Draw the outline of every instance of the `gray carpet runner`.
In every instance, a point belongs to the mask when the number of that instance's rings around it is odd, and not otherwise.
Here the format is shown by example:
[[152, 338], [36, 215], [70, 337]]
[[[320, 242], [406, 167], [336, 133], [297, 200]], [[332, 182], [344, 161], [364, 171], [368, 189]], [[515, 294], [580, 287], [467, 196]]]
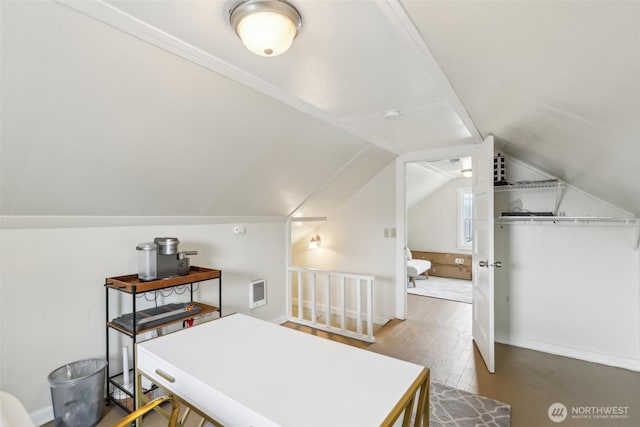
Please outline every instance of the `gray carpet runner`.
[[465, 427], [469, 426], [478, 427], [482, 426], [501, 427], [510, 427], [510, 405], [485, 397], [480, 396], [444, 385], [436, 383], [431, 383], [430, 394], [430, 427]]

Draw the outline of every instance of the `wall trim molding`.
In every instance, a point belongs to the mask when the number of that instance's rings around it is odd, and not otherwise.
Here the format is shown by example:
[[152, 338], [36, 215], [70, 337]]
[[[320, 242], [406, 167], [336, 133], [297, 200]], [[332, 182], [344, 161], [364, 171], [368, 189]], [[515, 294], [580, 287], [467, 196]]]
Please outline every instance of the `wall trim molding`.
[[542, 352], [605, 365], [640, 372], [640, 360], [623, 357], [561, 345], [535, 340], [528, 338], [504, 333], [496, 332], [495, 337], [495, 342]]
[[101, 227], [144, 226], [171, 225], [230, 224], [235, 223], [286, 223], [287, 216], [44, 216], [22, 215], [1, 215], [0, 220], [0, 229], [28, 229], [51, 228], [78, 228]]
[[269, 321], [269, 322], [280, 325], [288, 321], [288, 317], [285, 313], [284, 315], [279, 316], [270, 320]]
[[35, 425], [40, 426], [45, 424], [54, 420], [53, 406], [50, 405], [45, 407], [41, 408], [30, 413], [29, 415], [31, 419]]

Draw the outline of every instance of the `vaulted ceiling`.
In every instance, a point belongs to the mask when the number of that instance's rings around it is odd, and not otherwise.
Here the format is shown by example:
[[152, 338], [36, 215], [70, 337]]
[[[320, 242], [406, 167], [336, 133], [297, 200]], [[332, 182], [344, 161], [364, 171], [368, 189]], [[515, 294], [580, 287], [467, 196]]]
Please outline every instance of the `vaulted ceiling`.
[[[372, 0], [336, 1], [296, 0], [304, 25], [291, 50], [276, 58], [257, 57], [245, 49], [228, 23], [228, 12], [236, 1], [123, 1], [63, 0], [59, 1], [2, 1], [2, 123], [0, 215], [6, 216], [287, 216], [302, 210], [308, 216], [326, 215], [397, 156], [408, 152], [481, 141], [485, 135], [495, 134], [506, 152], [631, 212], [640, 213], [640, 182], [635, 176], [640, 169], [640, 2], [472, 2]], [[402, 111], [399, 120], [384, 120], [383, 111], [393, 108]]]
[[503, 141], [503, 147], [508, 153], [636, 215], [640, 214], [640, 180], [635, 177], [640, 168], [640, 2], [614, 1], [518, 1], [514, 2], [460, 1], [402, 1], [403, 4], [483, 136], [493, 134]]

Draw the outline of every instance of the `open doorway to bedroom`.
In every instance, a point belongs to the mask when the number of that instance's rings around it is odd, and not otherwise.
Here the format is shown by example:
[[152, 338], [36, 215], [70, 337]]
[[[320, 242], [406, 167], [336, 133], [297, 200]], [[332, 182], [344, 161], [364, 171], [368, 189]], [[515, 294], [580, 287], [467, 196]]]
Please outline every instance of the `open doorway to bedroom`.
[[471, 173], [472, 167], [470, 156], [457, 156], [437, 160], [421, 161], [406, 163], [405, 175], [406, 189], [406, 220], [407, 294], [468, 304], [472, 303], [472, 261], [471, 256], [473, 232], [472, 227], [472, 215], [473, 207]]

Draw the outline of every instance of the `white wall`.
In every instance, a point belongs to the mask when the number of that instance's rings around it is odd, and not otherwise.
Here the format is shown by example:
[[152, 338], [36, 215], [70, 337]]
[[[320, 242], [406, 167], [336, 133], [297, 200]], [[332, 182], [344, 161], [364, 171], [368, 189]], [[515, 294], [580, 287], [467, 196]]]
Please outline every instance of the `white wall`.
[[[496, 338], [501, 342], [627, 368], [640, 370], [640, 252], [633, 248], [637, 230], [632, 227], [597, 225], [536, 224], [496, 226], [496, 260], [503, 261], [503, 268], [496, 270]], [[624, 217], [627, 213], [569, 186], [559, 208], [566, 216], [601, 216]], [[531, 210], [553, 210], [555, 191], [543, 190], [530, 190], [519, 192], [496, 193], [496, 215], [515, 206]], [[521, 179], [540, 179], [544, 176], [516, 161], [508, 159], [507, 166], [509, 182]]]
[[292, 247], [292, 265], [369, 275], [375, 275], [373, 302], [373, 313], [376, 318], [390, 319], [394, 317], [394, 260], [395, 238], [384, 238], [384, 229], [395, 227], [395, 164], [391, 163], [331, 214], [308, 235], [317, 234], [321, 236], [322, 246], [316, 249], [308, 249], [308, 238], [302, 238]]
[[447, 183], [408, 209], [407, 216], [408, 245], [412, 250], [434, 252], [459, 253], [471, 253], [471, 251], [458, 248], [457, 242], [458, 238], [457, 232], [458, 228], [458, 188], [471, 187], [471, 178], [459, 178]]
[[[591, 226], [554, 225], [520, 225], [496, 226], [496, 259], [503, 262], [504, 267], [496, 271], [496, 335], [498, 341], [515, 345], [606, 364], [640, 370], [640, 251], [633, 249], [636, 230], [631, 227]], [[394, 313], [394, 239], [383, 238], [383, 229], [394, 225], [394, 165], [390, 165], [352, 197], [308, 235], [319, 233], [323, 242], [321, 249], [307, 249], [308, 239], [302, 238], [292, 249], [292, 262], [297, 265], [376, 275], [375, 315], [392, 318]], [[628, 216], [625, 212], [569, 186], [566, 190], [560, 209], [565, 215]], [[555, 192], [524, 192], [496, 193], [496, 214], [515, 205], [532, 210], [553, 210]], [[541, 179], [546, 176], [510, 158], [508, 170], [508, 180]]]
[[[238, 237], [231, 232], [233, 224], [39, 229], [1, 229], [0, 333], [2, 353], [0, 369], [0, 388], [16, 395], [40, 423], [51, 415], [51, 401], [47, 375], [57, 367], [76, 360], [93, 357], [105, 358], [105, 291], [103, 285], [106, 277], [136, 273], [137, 269], [135, 245], [160, 236], [175, 236], [181, 240], [180, 250], [198, 250], [199, 254], [191, 257], [191, 265], [222, 269], [223, 282], [223, 311], [225, 315], [238, 310], [269, 321], [285, 315], [284, 293], [285, 241], [284, 223], [246, 223], [246, 234]], [[248, 282], [256, 278], [266, 278], [268, 286], [267, 305], [254, 310], [248, 310]], [[217, 282], [202, 282], [199, 298], [206, 302], [217, 303]]]

